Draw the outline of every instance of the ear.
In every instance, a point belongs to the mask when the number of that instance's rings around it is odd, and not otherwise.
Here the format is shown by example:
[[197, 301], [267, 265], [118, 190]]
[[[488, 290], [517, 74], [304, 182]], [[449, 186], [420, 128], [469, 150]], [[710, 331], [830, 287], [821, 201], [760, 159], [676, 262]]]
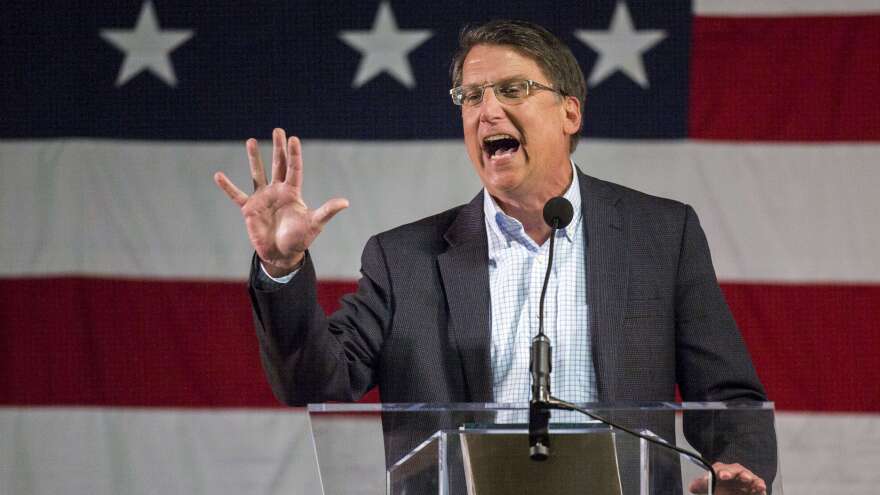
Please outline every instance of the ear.
[[573, 96], [565, 96], [562, 107], [564, 112], [564, 132], [568, 135], [572, 135], [580, 131], [582, 122], [581, 106], [578, 99]]

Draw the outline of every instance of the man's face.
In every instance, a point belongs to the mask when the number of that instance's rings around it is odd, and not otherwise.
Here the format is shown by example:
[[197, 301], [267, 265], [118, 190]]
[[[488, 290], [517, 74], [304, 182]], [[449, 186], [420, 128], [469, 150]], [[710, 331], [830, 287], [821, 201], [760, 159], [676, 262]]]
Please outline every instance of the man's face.
[[[469, 157], [484, 185], [491, 195], [504, 202], [541, 204], [551, 197], [562, 193], [572, 178], [569, 160], [570, 135], [580, 130], [580, 108], [576, 98], [560, 96], [552, 91], [535, 90], [519, 104], [511, 105], [500, 103], [491, 88], [486, 88], [481, 103], [475, 106], [461, 106], [465, 143]], [[470, 50], [462, 65], [462, 85], [480, 85], [515, 79], [529, 79], [547, 86], [553, 86], [535, 61], [504, 45], [477, 45]], [[497, 143], [502, 136], [503, 147], [499, 147]]]

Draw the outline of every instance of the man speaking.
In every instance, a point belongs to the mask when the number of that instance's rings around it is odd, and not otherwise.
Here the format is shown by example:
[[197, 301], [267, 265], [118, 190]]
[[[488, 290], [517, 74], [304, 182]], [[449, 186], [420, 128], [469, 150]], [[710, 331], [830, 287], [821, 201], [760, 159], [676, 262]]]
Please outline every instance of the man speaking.
[[[529, 402], [529, 344], [534, 334], [551, 230], [541, 214], [547, 200], [562, 195], [574, 205], [574, 219], [555, 234], [556, 258], [548, 284], [544, 328], [553, 338], [552, 387], [556, 396], [569, 402], [622, 401], [674, 401], [676, 384], [684, 401], [767, 400], [716, 279], [705, 237], [693, 208], [584, 175], [569, 159], [578, 142], [586, 94], [584, 75], [569, 49], [545, 28], [522, 21], [494, 21], [464, 30], [452, 66], [451, 102], [460, 107], [466, 151], [485, 189], [469, 203], [372, 237], [364, 247], [358, 292], [343, 298], [341, 309], [328, 318], [316, 302], [316, 277], [308, 248], [330, 219], [349, 204], [345, 199], [332, 199], [312, 210], [302, 201], [303, 163], [300, 141], [277, 128], [273, 133], [272, 181], [268, 181], [254, 138], [246, 144], [255, 191], [248, 196], [222, 173], [215, 174], [217, 184], [240, 207], [256, 254], [251, 271], [250, 289], [262, 359], [275, 394], [286, 404], [356, 400], [377, 384], [384, 402]], [[720, 483], [716, 492], [763, 493], [766, 481], [721, 451], [712, 460]], [[705, 492], [706, 480], [695, 480], [690, 489]]]

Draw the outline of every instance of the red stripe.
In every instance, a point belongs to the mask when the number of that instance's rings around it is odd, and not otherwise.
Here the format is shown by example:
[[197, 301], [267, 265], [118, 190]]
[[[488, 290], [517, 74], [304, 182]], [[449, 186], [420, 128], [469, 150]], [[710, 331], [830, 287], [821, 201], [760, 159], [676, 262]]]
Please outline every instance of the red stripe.
[[3, 280], [0, 285], [3, 296], [0, 306], [0, 322], [5, 330], [0, 347], [0, 380], [4, 380], [2, 402], [16, 404], [65, 404], [140, 406], [267, 406], [276, 404], [260, 371], [244, 283], [150, 282], [80, 278], [44, 279]]
[[[269, 389], [260, 366], [245, 284], [214, 282], [170, 282], [83, 278], [49, 278], [45, 279], [2, 279], [0, 286], [0, 404], [196, 407], [270, 407], [279, 405]], [[340, 295], [351, 290], [354, 284], [326, 282], [320, 288], [321, 303], [325, 308], [336, 309]], [[367, 399], [376, 400], [375, 393]]]
[[880, 412], [880, 296], [880, 285], [803, 285], [723, 284], [723, 289], [752, 355], [756, 367], [770, 397], [780, 409], [808, 411], [845, 411]]
[[[244, 283], [131, 281], [82, 278], [0, 280], [0, 405], [71, 405], [197, 407], [264, 407], [277, 405], [262, 375]], [[880, 412], [880, 286], [724, 284], [725, 292], [751, 351], [758, 371], [780, 410]], [[322, 282], [319, 291], [322, 305], [329, 311], [338, 307], [338, 297], [356, 286], [348, 282]]]
[[880, 139], [880, 64], [877, 57], [880, 44], [880, 16], [813, 17], [779, 18], [698, 17], [694, 18], [690, 78], [689, 135], [696, 138], [726, 140], [771, 141], [851, 141]]

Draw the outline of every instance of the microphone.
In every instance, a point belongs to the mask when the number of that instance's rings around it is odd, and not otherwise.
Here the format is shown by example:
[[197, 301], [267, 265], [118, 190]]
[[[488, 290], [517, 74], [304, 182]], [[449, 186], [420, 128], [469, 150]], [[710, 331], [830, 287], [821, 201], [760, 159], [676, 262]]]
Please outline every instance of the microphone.
[[543, 332], [544, 301], [552, 267], [554, 245], [556, 230], [568, 226], [574, 215], [573, 207], [569, 201], [562, 197], [554, 197], [547, 202], [543, 210], [543, 218], [551, 228], [548, 261], [539, 303], [539, 320], [538, 333], [532, 341], [530, 352], [530, 371], [532, 378], [532, 385], [529, 415], [529, 428], [530, 456], [533, 460], [542, 461], [549, 457], [549, 424], [551, 400], [550, 382], [552, 347], [549, 339]]
[[[559, 229], [567, 227], [573, 218], [574, 214], [573, 206], [569, 201], [562, 197], [554, 197], [547, 202], [543, 210], [543, 217], [548, 226], [552, 229]], [[550, 254], [552, 255], [552, 250]]]

